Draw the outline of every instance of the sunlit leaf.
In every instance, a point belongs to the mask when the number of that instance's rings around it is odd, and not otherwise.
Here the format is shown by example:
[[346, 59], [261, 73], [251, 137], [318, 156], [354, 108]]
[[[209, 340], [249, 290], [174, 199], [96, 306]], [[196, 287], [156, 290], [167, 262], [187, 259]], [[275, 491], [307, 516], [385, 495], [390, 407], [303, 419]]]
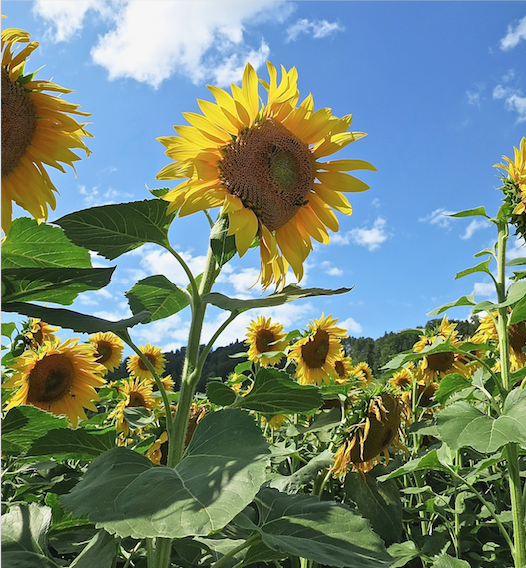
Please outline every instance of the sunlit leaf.
[[433, 310], [426, 315], [431, 316], [436, 316], [440, 314], [453, 307], [466, 306], [472, 306], [476, 304], [474, 297], [474, 293], [468, 296], [463, 296], [457, 300], [443, 305]]
[[485, 208], [481, 206], [481, 207], [466, 210], [451, 214], [446, 215], [452, 217], [459, 218], [475, 216], [483, 216], [489, 219], [488, 215], [486, 213]]

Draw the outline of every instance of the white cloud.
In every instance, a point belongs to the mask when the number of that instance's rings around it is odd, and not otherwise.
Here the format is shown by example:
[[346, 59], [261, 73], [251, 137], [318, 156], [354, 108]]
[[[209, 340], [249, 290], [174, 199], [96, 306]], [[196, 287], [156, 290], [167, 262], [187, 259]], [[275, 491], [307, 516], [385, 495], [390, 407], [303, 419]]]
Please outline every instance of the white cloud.
[[339, 276], [343, 275], [343, 270], [337, 267], [333, 266], [331, 262], [327, 261], [323, 261], [320, 266], [323, 268], [324, 272], [330, 276]]
[[526, 39], [526, 16], [519, 20], [515, 27], [508, 25], [507, 29], [507, 33], [505, 37], [500, 40], [500, 48], [505, 51], [514, 48], [522, 40]]
[[470, 223], [466, 229], [465, 234], [461, 235], [461, 239], [466, 240], [471, 238], [475, 232], [481, 229], [486, 228], [489, 226], [487, 222], [481, 220], [475, 219], [470, 222]]
[[319, 39], [340, 31], [344, 31], [346, 29], [337, 22], [329, 22], [326, 20], [320, 20], [310, 21], [307, 19], [299, 19], [296, 23], [290, 26], [287, 30], [286, 42], [295, 41], [300, 34], [311, 34], [315, 39]]
[[263, 39], [259, 40], [260, 46], [256, 48], [245, 43], [245, 34], [247, 25], [265, 21], [282, 22], [295, 8], [283, 0], [261, 0], [246, 2], [240, 0], [208, 1], [177, 1], [151, 0], [147, 3], [127, 0], [112, 3], [92, 1], [60, 2], [39, 1], [35, 8], [37, 14], [46, 20], [53, 29], [56, 42], [68, 40], [81, 31], [86, 15], [96, 13], [110, 21], [110, 30], [100, 37], [91, 50], [91, 55], [94, 62], [107, 69], [110, 80], [121, 78], [132, 78], [140, 82], [145, 82], [156, 88], [166, 79], [176, 72], [188, 77], [196, 84], [210, 79], [221, 86], [240, 80], [244, 66], [249, 60], [257, 69], [269, 55], [270, 49]]
[[475, 106], [479, 109], [481, 105], [480, 98], [481, 100], [480, 93], [480, 92], [473, 93], [467, 90], [466, 95], [468, 100], [468, 104]]
[[421, 222], [428, 222], [432, 225], [437, 225], [443, 228], [448, 228], [450, 224], [451, 220], [448, 216], [454, 212], [441, 208], [440, 208], [433, 211], [433, 212], [426, 216], [418, 219], [420, 223]]
[[508, 260], [524, 257], [526, 256], [526, 243], [523, 237], [517, 237], [514, 242], [509, 245], [506, 252]]
[[352, 242], [355, 244], [367, 247], [370, 252], [378, 248], [381, 244], [387, 240], [390, 236], [386, 230], [386, 220], [379, 216], [374, 222], [371, 228], [356, 228], [344, 234], [345, 235], [335, 234], [332, 238], [332, 243], [346, 245]]
[[503, 87], [499, 84], [493, 89], [493, 99], [504, 99], [506, 111], [516, 111], [518, 114], [517, 123], [526, 121], [526, 97], [522, 96], [522, 91], [508, 87]]
[[[188, 284], [188, 279], [184, 270], [176, 259], [170, 253], [152, 245], [146, 245], [129, 253], [140, 256], [139, 264], [145, 272], [153, 275], [160, 274], [165, 276], [174, 283], [185, 286]], [[178, 252], [194, 275], [201, 274], [204, 270], [206, 262], [206, 256], [194, 256], [189, 252]]]
[[380, 200], [378, 198], [374, 198], [371, 203], [373, 207], [378, 208], [380, 207]]
[[86, 207], [92, 207], [106, 205], [129, 200], [133, 196], [131, 193], [121, 192], [110, 187], [102, 193], [97, 186], [93, 186], [89, 191], [85, 185], [79, 185], [79, 192], [83, 197], [83, 205]]
[[496, 296], [495, 286], [493, 282], [482, 283], [478, 282], [480, 283], [475, 283], [474, 288], [474, 292], [476, 296], [491, 297]]
[[345, 320], [338, 322], [338, 326], [348, 331], [348, 335], [362, 333], [362, 326], [351, 317], [350, 317]]

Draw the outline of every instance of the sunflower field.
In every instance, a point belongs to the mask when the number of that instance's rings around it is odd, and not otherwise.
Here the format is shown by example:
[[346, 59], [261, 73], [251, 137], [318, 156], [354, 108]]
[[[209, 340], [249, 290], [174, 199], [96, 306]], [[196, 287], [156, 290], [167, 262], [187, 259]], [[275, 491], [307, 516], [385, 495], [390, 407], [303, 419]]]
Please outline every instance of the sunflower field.
[[[495, 215], [478, 206], [452, 216], [477, 218], [495, 228], [495, 246], [476, 253], [477, 264], [457, 274], [456, 278], [479, 272], [491, 275], [498, 300], [478, 302], [469, 294], [436, 309], [431, 315], [443, 317], [437, 329], [417, 330], [419, 341], [385, 365], [380, 381], [366, 363], [353, 362], [342, 345], [348, 331], [338, 326], [337, 314], [324, 314], [294, 331], [258, 313], [258, 309], [312, 297], [346, 294], [350, 289], [304, 288], [286, 281], [291, 271], [300, 284], [313, 239], [324, 245], [339, 227], [335, 211], [348, 216], [353, 210], [345, 194], [369, 189], [349, 172], [375, 169], [363, 159], [332, 159], [336, 152], [366, 135], [350, 130], [352, 116], [336, 117], [328, 107], [315, 110], [312, 96], [300, 99], [296, 68], [278, 70], [268, 62], [268, 77], [260, 78], [248, 63], [240, 87], [209, 87], [215, 101], [198, 100], [202, 114], [183, 113], [188, 125], [175, 127], [176, 135], [159, 138], [170, 162], [156, 176], [176, 187], [159, 187], [143, 200], [81, 209], [47, 224], [48, 208], [54, 209], [56, 191], [45, 168], [74, 164], [90, 136], [78, 106], [54, 95], [71, 91], [26, 72], [25, 61], [37, 45], [24, 30], [5, 28], [2, 33], [2, 309], [24, 318], [22, 324], [2, 322], [2, 560], [6, 568], [184, 568], [299, 567], [526, 568], [526, 258], [506, 259], [507, 240], [514, 231], [524, 236], [526, 215], [526, 137], [500, 165], [503, 200]], [[82, 293], [107, 286], [115, 269], [92, 267], [90, 250], [112, 261], [148, 242], [170, 253], [185, 271], [189, 283], [186, 289], [159, 275], [139, 280], [126, 294], [133, 317], [114, 322], [64, 308]], [[164, 355], [156, 344], [136, 345], [132, 327], [166, 318], [187, 309], [192, 319], [181, 377], [166, 375]], [[225, 327], [248, 309], [254, 312], [234, 374], [207, 382], [205, 395], [195, 391], [206, 359]], [[170, 243], [169, 229], [181, 216], [205, 215], [211, 228], [205, 270], [196, 275]], [[231, 298], [213, 290], [222, 269], [235, 255], [257, 257], [264, 295], [250, 299]], [[463, 337], [443, 312], [454, 306], [470, 306], [481, 322], [473, 336]], [[209, 305], [224, 311], [225, 318], [208, 343], [202, 343], [203, 322]], [[107, 375], [121, 364], [126, 349], [135, 354], [126, 357], [127, 378], [109, 382]], [[13, 219], [12, 201], [32, 215]], [[63, 339], [65, 329], [79, 337]]]

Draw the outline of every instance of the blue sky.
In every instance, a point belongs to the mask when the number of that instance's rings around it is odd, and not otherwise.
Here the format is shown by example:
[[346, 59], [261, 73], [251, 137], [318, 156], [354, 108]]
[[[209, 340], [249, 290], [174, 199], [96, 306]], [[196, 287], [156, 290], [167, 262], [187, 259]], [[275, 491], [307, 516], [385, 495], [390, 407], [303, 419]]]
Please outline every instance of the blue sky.
[[[377, 337], [387, 332], [425, 324], [431, 309], [474, 291], [478, 300], [493, 299], [490, 277], [472, 276], [454, 282], [455, 273], [477, 263], [472, 255], [494, 243], [496, 232], [477, 219], [451, 219], [442, 214], [484, 205], [491, 216], [500, 205], [499, 180], [493, 165], [512, 152], [526, 133], [526, 8], [523, 2], [389, 2], [165, 1], [2, 2], [3, 25], [28, 30], [40, 44], [25, 67], [29, 72], [44, 65], [38, 76], [77, 91], [66, 98], [91, 113], [91, 156], [77, 163], [77, 175], [50, 172], [60, 195], [50, 220], [84, 207], [149, 198], [146, 187], [163, 187], [154, 177], [169, 161], [156, 137], [175, 134], [172, 125], [185, 124], [181, 112], [199, 112], [196, 99], [212, 99], [207, 83], [225, 87], [239, 80], [247, 60], [267, 79], [265, 61], [298, 69], [301, 99], [311, 91], [316, 109], [329, 106], [337, 116], [353, 113], [353, 128], [369, 135], [345, 148], [336, 157], [368, 160], [378, 172], [357, 172], [371, 187], [367, 192], [347, 195], [355, 211], [350, 218], [339, 214], [340, 230], [327, 246], [317, 245], [307, 260], [303, 286], [355, 287], [348, 295], [299, 301], [277, 309], [244, 314], [225, 331], [217, 346], [242, 338], [250, 319], [261, 312], [284, 324], [286, 329], [304, 328], [311, 319], [332, 313], [351, 335]], [[180, 284], [186, 284], [182, 270], [160, 248], [145, 246], [110, 263], [94, 256], [94, 266], [119, 266], [108, 288], [78, 298], [72, 309], [114, 320], [130, 316], [124, 294], [137, 280], [161, 272]], [[172, 243], [197, 274], [203, 267], [209, 233], [204, 214], [174, 221], [170, 235]], [[215, 289], [229, 295], [252, 297], [261, 293], [257, 287], [250, 289], [259, 271], [259, 257], [255, 252], [229, 262]], [[141, 345], [151, 341], [169, 351], [185, 344], [189, 323], [188, 310], [166, 320], [134, 328], [133, 336]], [[213, 333], [225, 315], [211, 310], [204, 325], [205, 339]], [[448, 312], [451, 318], [467, 318], [469, 311], [457, 308]], [[520, 244], [511, 239], [510, 254], [518, 257]]]

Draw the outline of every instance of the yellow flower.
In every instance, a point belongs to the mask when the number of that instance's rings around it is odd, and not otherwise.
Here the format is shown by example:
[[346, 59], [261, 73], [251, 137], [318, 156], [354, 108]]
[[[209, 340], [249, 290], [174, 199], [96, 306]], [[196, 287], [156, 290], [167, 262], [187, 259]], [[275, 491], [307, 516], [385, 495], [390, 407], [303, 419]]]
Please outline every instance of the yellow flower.
[[[166, 154], [175, 161], [159, 172], [157, 179], [186, 179], [162, 198], [171, 202], [168, 211], [177, 211], [180, 216], [216, 207], [229, 217], [229, 234], [234, 235], [239, 256], [245, 255], [255, 237], [259, 237], [261, 264], [260, 280], [265, 288], [274, 282], [277, 287], [283, 287], [289, 264], [300, 282], [303, 275], [303, 263], [312, 249], [311, 237], [321, 243], [329, 243], [328, 229], [337, 232], [339, 225], [333, 209], [348, 215], [352, 213], [351, 205], [342, 193], [368, 190], [367, 184], [343, 172], [361, 169], [375, 170], [373, 166], [361, 160], [339, 160], [322, 163], [318, 161], [366, 135], [359, 132], [347, 132], [351, 122], [351, 114], [339, 119], [326, 107], [315, 112], [311, 94], [298, 107], [297, 70], [293, 68], [287, 71], [283, 68], [279, 85], [275, 67], [268, 62], [269, 84], [259, 78], [250, 64], [246, 65], [241, 88], [232, 84], [232, 95], [216, 87], [209, 87], [217, 103], [197, 100], [203, 114], [182, 113], [191, 126], [174, 126], [178, 136], [157, 138], [167, 148]], [[267, 92], [267, 103], [260, 105], [259, 82]]]
[[363, 386], [369, 385], [374, 379], [372, 371], [368, 363], [364, 362], [360, 362], [355, 366], [353, 367], [351, 372], [353, 376], [357, 378], [361, 382]]
[[335, 361], [334, 365], [334, 369], [336, 374], [335, 381], [336, 384], [344, 384], [348, 382], [352, 371], [352, 362], [351, 357], [345, 356], [342, 352], [342, 356]]
[[[162, 374], [165, 368], [165, 358], [161, 351], [161, 348], [152, 345], [148, 343], [145, 347], [141, 346], [140, 350], [146, 357], [149, 360], [157, 375]], [[130, 374], [141, 378], [151, 378], [151, 373], [138, 355], [133, 355], [128, 358], [127, 365], [127, 369]]]
[[84, 408], [97, 412], [97, 410], [92, 401], [100, 400], [95, 390], [106, 383], [102, 377], [104, 368], [96, 362], [96, 356], [92, 347], [86, 344], [77, 345], [77, 339], [71, 339], [61, 344], [58, 339], [51, 341], [44, 341], [37, 353], [29, 349], [15, 360], [13, 367], [15, 373], [2, 387], [7, 388], [20, 387], [8, 401], [5, 410], [20, 405], [32, 405], [56, 415], [65, 415], [74, 428], [80, 419], [86, 419]]
[[268, 424], [270, 428], [274, 430], [278, 430], [282, 426], [287, 423], [287, 416], [282, 414], [275, 414], [269, 418], [262, 414], [261, 417], [263, 424]]
[[516, 187], [517, 193], [516, 197], [520, 200], [513, 210], [513, 214], [520, 215], [526, 211], [526, 137], [522, 137], [519, 148], [514, 147], [514, 160], [506, 156], [501, 157], [508, 163], [504, 164], [497, 164], [493, 166], [504, 171], [514, 183]]
[[281, 355], [266, 357], [261, 357], [262, 354], [272, 352], [281, 352], [286, 348], [288, 344], [287, 340], [283, 340], [284, 336], [282, 324], [271, 324], [271, 318], [266, 318], [262, 316], [258, 316], [257, 320], [251, 322], [246, 335], [247, 339], [245, 342], [249, 346], [248, 355], [248, 359], [255, 362], [259, 362], [264, 367], [279, 363], [282, 357]]
[[410, 369], [406, 368], [403, 368], [399, 371], [394, 373], [391, 379], [388, 380], [389, 385], [390, 385], [398, 391], [400, 392], [404, 391], [412, 385], [413, 381], [413, 375]]
[[[428, 384], [433, 381], [437, 381], [444, 376], [451, 373], [457, 372], [465, 376], [469, 374], [464, 356], [452, 351], [450, 352], [439, 352], [424, 356], [417, 367], [416, 374]], [[453, 346], [457, 347], [461, 345], [461, 341], [458, 338], [458, 332], [454, 323], [449, 323], [447, 316], [444, 316], [439, 329], [427, 335], [420, 336], [420, 340], [413, 347], [414, 352], [421, 352], [428, 346], [432, 346], [438, 338], [448, 339]]]
[[146, 456], [154, 463], [161, 465], [166, 465], [167, 461], [168, 445], [168, 435], [166, 430], [161, 435], [150, 447], [146, 452]]
[[122, 360], [122, 355], [124, 348], [124, 344], [122, 340], [111, 332], [107, 332], [105, 333], [97, 333], [89, 337], [89, 341], [93, 346], [97, 355], [97, 361], [106, 368], [107, 371], [112, 371], [119, 366]]
[[334, 455], [334, 463], [330, 470], [335, 478], [346, 474], [350, 465], [353, 471], [367, 472], [373, 468], [375, 464], [380, 462], [380, 458], [383, 453], [387, 464], [389, 460], [388, 448], [391, 444], [395, 448], [403, 448], [399, 441], [399, 434], [402, 418], [406, 418], [407, 411], [403, 402], [395, 395], [384, 392], [376, 396], [372, 397], [369, 401], [367, 409], [363, 419], [347, 428], [343, 435], [343, 441], [340, 447]]
[[322, 313], [320, 320], [314, 320], [314, 324], [308, 324], [308, 335], [295, 343], [291, 348], [289, 356], [297, 364], [296, 375], [300, 384], [314, 384], [321, 385], [322, 381], [328, 384], [331, 376], [335, 381], [337, 377], [335, 362], [343, 356], [340, 338], [346, 335], [345, 330], [335, 326], [337, 319], [333, 319], [331, 315], [325, 318]]
[[41, 344], [45, 341], [52, 342], [56, 339], [54, 332], [58, 331], [59, 327], [53, 327], [44, 322], [39, 319], [34, 318], [30, 318], [27, 324], [26, 331], [25, 329], [24, 334], [28, 339], [30, 349], [36, 351]]
[[[79, 124], [71, 115], [90, 116], [78, 110], [80, 105], [69, 103], [61, 98], [44, 92], [67, 93], [73, 92], [51, 82], [34, 79], [35, 73], [24, 74], [24, 68], [27, 57], [39, 46], [38, 42], [30, 42], [30, 34], [20, 29], [8, 28], [1, 32], [2, 64], [2, 142], [1, 146], [2, 202], [2, 227], [6, 234], [11, 226], [13, 201], [26, 210], [39, 221], [47, 219], [48, 207], [55, 208], [56, 202], [54, 194], [56, 190], [44, 166], [51, 166], [65, 172], [64, 168], [59, 162], [73, 167], [73, 162], [80, 159], [71, 149], [78, 148], [90, 154], [81, 137], [92, 136], [84, 129], [85, 123]], [[16, 54], [17, 44], [28, 44]]]
[[[129, 379], [122, 381], [119, 387], [119, 395], [124, 397], [124, 400], [120, 400], [113, 411], [108, 415], [108, 419], [115, 418], [117, 432], [122, 433], [125, 438], [130, 432], [130, 428], [125, 418], [124, 414], [125, 408], [140, 407], [144, 407], [150, 411], [160, 406], [160, 400], [152, 396], [153, 388], [153, 383], [151, 379], [143, 379], [131, 377]], [[143, 430], [139, 428], [138, 432]]]

